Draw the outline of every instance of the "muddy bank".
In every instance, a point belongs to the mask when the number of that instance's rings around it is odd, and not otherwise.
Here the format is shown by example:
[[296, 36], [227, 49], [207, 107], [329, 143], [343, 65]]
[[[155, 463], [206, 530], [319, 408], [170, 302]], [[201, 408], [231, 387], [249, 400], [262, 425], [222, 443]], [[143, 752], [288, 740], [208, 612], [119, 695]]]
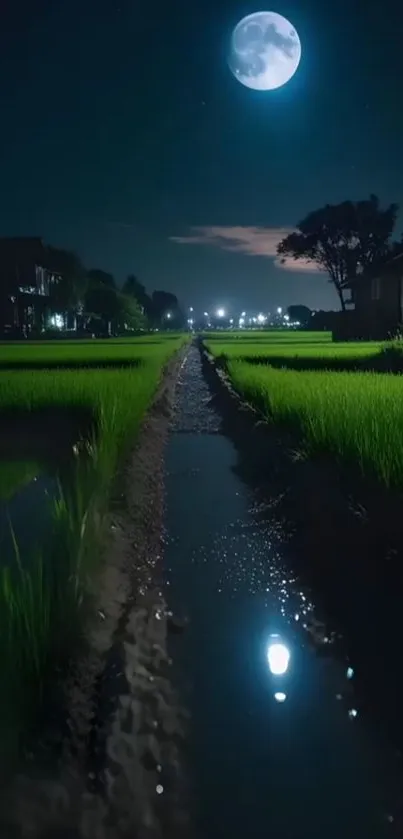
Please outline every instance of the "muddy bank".
[[298, 440], [280, 429], [263, 422], [255, 411], [243, 403], [231, 387], [222, 370], [217, 369], [212, 358], [202, 350], [203, 370], [223, 418], [225, 433], [233, 440], [239, 455], [238, 469], [244, 480], [256, 488], [263, 504], [276, 493], [278, 501], [277, 510], [283, 520], [290, 553], [313, 585], [324, 613], [337, 632], [336, 654], [354, 660], [361, 717], [366, 715], [382, 728], [395, 754], [403, 754], [403, 724], [401, 716], [403, 697], [403, 678], [399, 664], [403, 633], [400, 617], [400, 606], [403, 595], [403, 540], [402, 495], [387, 491], [363, 479], [357, 472], [325, 459], [309, 460], [301, 458]]
[[184, 715], [171, 682], [171, 662], [166, 650], [167, 634], [173, 619], [167, 607], [161, 584], [163, 493], [163, 455], [170, 419], [173, 394], [182, 353], [169, 364], [136, 446], [117, 482], [109, 514], [99, 524], [104, 550], [102, 570], [92, 585], [92, 604], [85, 630], [84, 653], [73, 663], [65, 689], [63, 728], [59, 713], [44, 730], [42, 743], [29, 756], [15, 784], [3, 791], [0, 814], [1, 835], [7, 837], [82, 837], [94, 839], [117, 839], [134, 835], [138, 837], [183, 836], [188, 830], [181, 762]]

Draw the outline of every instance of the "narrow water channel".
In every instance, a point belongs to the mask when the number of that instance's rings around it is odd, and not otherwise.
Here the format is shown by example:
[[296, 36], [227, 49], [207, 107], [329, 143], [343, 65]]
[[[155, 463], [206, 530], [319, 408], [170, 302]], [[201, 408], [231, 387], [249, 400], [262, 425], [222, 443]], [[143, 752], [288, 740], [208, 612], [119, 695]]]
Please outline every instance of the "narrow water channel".
[[[237, 469], [237, 452], [231, 441], [221, 433], [221, 418], [210, 405], [210, 393], [203, 377], [199, 352], [192, 348], [182, 369], [176, 397], [176, 412], [167, 452], [167, 578], [172, 606], [190, 618], [186, 630], [175, 643], [175, 658], [184, 699], [191, 713], [189, 763], [194, 794], [195, 821], [200, 839], [272, 837], [283, 839], [395, 836], [397, 826], [392, 803], [400, 781], [383, 745], [361, 719], [354, 702], [354, 669], [330, 655], [321, 655], [306, 628], [315, 624], [315, 599], [293, 571], [282, 547], [282, 529], [271, 513], [263, 515], [252, 490], [242, 482]], [[320, 648], [332, 641], [324, 636]]]

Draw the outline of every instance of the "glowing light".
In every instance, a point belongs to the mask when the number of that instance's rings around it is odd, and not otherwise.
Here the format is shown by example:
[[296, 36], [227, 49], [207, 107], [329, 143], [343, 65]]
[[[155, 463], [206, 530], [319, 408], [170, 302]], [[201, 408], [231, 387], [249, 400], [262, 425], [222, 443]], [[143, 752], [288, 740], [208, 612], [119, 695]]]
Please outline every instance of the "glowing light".
[[204, 312], [204, 317], [209, 317], [209, 316], [208, 312]]
[[278, 643], [272, 643], [268, 649], [268, 661], [270, 670], [273, 675], [282, 675], [287, 671], [290, 657], [290, 653], [288, 649], [284, 644]]
[[228, 61], [229, 67], [237, 81], [249, 88], [261, 91], [266, 91], [276, 89], [289, 81], [297, 70], [301, 55], [301, 44], [300, 39], [293, 25], [288, 20], [278, 13], [269, 11], [258, 11], [247, 16], [238, 22], [232, 33]]
[[244, 318], [245, 318], [246, 314], [245, 310], [244, 312], [241, 313], [241, 317]]
[[240, 317], [239, 320], [239, 326], [241, 327], [243, 326], [245, 322], [245, 318], [244, 317]]
[[277, 692], [274, 694], [274, 698], [277, 702], [282, 703], [286, 700], [286, 694], [283, 692]]
[[156, 787], [156, 791], [158, 795], [162, 794], [164, 789], [162, 785], [160, 784], [159, 783]]
[[171, 319], [172, 316], [170, 312], [167, 312], [166, 314], [166, 318], [169, 319]]
[[348, 715], [350, 719], [353, 719], [357, 717], [358, 713], [357, 709], [353, 708], [348, 711]]
[[282, 313], [282, 307], [277, 307], [277, 312], [280, 316]]
[[63, 316], [59, 314], [54, 314], [56, 315], [51, 316], [50, 321], [51, 325], [59, 329], [63, 329], [64, 321]]
[[265, 314], [259, 313], [257, 317], [257, 321], [261, 324], [263, 324], [266, 320]]
[[189, 311], [192, 312], [193, 312], [193, 307], [189, 307]]
[[284, 320], [288, 322], [290, 319], [289, 315], [285, 314], [287, 315], [284, 315]]
[[230, 324], [232, 325], [234, 321], [233, 322], [233, 318], [232, 317], [229, 321]]
[[223, 308], [219, 308], [217, 311], [217, 317], [219, 318], [223, 318], [225, 315], [225, 310]]
[[346, 673], [347, 679], [351, 679], [353, 677], [354, 673], [354, 672], [353, 668], [349, 666]]

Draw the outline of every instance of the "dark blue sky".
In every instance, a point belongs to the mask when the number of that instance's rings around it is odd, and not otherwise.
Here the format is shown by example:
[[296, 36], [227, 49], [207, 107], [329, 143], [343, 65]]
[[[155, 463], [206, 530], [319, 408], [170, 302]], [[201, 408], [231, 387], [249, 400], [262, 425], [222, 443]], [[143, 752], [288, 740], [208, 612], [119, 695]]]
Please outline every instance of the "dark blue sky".
[[[197, 4], [175, 0], [140, 5], [131, 0], [8, 0], [0, 13], [0, 235], [40, 235], [53, 244], [77, 249], [88, 266], [112, 270], [120, 282], [128, 272], [135, 272], [150, 290], [161, 287], [176, 292], [186, 304], [205, 309], [216, 303], [269, 308], [277, 304], [304, 303], [316, 307], [338, 304], [325, 277], [279, 269], [270, 256], [253, 256], [224, 249], [233, 244], [230, 228], [245, 228], [242, 249], [270, 253], [278, 229], [293, 226], [307, 212], [324, 203], [378, 193], [382, 200], [403, 202], [402, 17], [397, 0], [357, 0], [354, 12], [349, 0], [328, 4], [320, 0], [277, 2], [267, 7], [291, 19], [302, 40], [302, 60], [296, 75], [286, 87], [267, 93], [254, 92], [236, 82], [226, 65], [226, 52], [232, 28], [241, 17], [260, 8], [254, 4], [209, 0]], [[224, 236], [213, 244], [177, 243], [170, 237], [211, 239], [211, 228], [225, 228]], [[266, 248], [259, 228], [268, 228]]]

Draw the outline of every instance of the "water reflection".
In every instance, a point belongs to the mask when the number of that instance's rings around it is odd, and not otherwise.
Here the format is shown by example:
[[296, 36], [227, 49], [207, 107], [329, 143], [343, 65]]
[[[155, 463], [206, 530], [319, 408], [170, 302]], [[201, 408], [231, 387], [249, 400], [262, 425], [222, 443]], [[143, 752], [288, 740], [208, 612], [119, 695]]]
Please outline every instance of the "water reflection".
[[[172, 596], [179, 606], [188, 610], [190, 624], [180, 643], [183, 671], [191, 685], [192, 732], [196, 782], [202, 805], [200, 834], [211, 838], [252, 836], [301, 837], [383, 837], [383, 827], [394, 815], [386, 788], [384, 797], [385, 764], [363, 730], [361, 707], [354, 696], [355, 680], [348, 672], [352, 663], [340, 647], [340, 635], [326, 625], [314, 605], [312, 594], [284, 557], [287, 534], [272, 505], [254, 504], [254, 498], [236, 476], [234, 453], [227, 441], [218, 435], [198, 434], [173, 434], [167, 455], [168, 530], [167, 561], [172, 568]], [[186, 380], [180, 398], [187, 401], [192, 381]], [[200, 432], [205, 408], [199, 404], [200, 423], [194, 431]], [[382, 765], [382, 790], [378, 790], [378, 765]], [[175, 429], [189, 431], [184, 419]], [[276, 706], [288, 702], [282, 710]]]
[[286, 700], [287, 696], [286, 693], [282, 692], [277, 692], [274, 694], [274, 698], [278, 703], [282, 703]]
[[285, 674], [288, 668], [290, 656], [290, 653], [288, 649], [284, 644], [276, 642], [269, 645], [268, 652], [268, 661], [270, 670], [273, 675], [281, 675]]

